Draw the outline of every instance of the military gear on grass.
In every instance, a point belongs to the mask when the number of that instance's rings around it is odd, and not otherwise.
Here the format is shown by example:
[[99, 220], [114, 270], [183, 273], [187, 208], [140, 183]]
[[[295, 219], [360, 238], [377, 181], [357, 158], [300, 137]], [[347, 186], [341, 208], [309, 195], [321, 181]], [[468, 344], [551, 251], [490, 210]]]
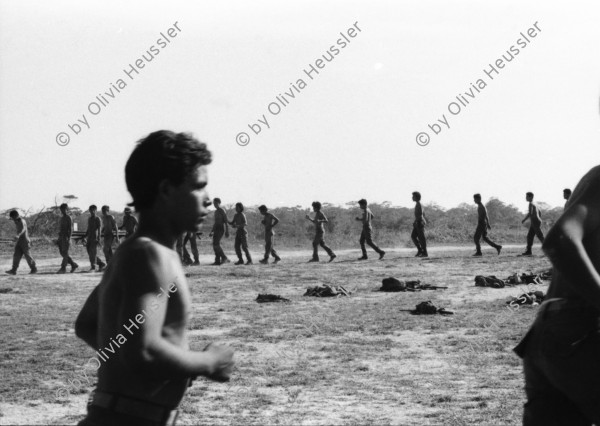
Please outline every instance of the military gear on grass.
[[475, 286], [487, 287], [498, 288], [503, 288], [507, 285], [503, 280], [499, 279], [495, 276], [483, 276], [479, 275], [475, 277]]
[[256, 299], [258, 303], [279, 302], [291, 302], [290, 300], [282, 297], [278, 295], [270, 294], [259, 294]]
[[409, 281], [401, 281], [391, 277], [382, 280], [382, 286], [379, 291], [388, 292], [395, 292], [414, 291], [429, 290], [442, 289], [446, 289], [447, 287], [440, 286], [436, 286], [429, 284], [421, 284], [421, 280]]
[[412, 314], [417, 315], [429, 315], [438, 314], [451, 315], [455, 312], [447, 310], [444, 308], [438, 308], [430, 301], [425, 301], [417, 304], [415, 310], [411, 311]]
[[330, 297], [349, 296], [351, 293], [341, 286], [334, 286], [325, 285], [312, 287], [307, 288], [306, 292], [303, 296], [326, 297]]

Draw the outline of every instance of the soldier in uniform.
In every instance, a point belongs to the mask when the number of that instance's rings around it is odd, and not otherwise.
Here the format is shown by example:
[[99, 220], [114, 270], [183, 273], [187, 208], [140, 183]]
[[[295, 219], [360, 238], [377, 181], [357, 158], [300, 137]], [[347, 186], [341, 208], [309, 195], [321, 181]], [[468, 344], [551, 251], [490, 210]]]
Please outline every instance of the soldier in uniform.
[[177, 236], [175, 248], [176, 252], [178, 255], [182, 264], [182, 265], [187, 266], [189, 266], [188, 265], [184, 256], [183, 248], [184, 234]]
[[522, 256], [532, 256], [532, 246], [536, 235], [542, 244], [544, 241], [544, 235], [541, 229], [541, 213], [537, 205], [533, 203], [534, 195], [532, 192], [526, 192], [526, 199], [529, 203], [528, 212], [526, 216], [522, 221], [522, 223], [529, 219], [530, 221], [530, 227], [527, 236], [527, 244], [526, 251], [520, 255]]
[[318, 248], [320, 246], [326, 251], [330, 258], [329, 262], [333, 261], [337, 257], [331, 249], [325, 244], [324, 239], [324, 223], [328, 223], [327, 219], [323, 212], [321, 211], [322, 207], [321, 203], [317, 201], [312, 203], [313, 210], [316, 214], [313, 220], [308, 214], [305, 218], [314, 223], [316, 232], [315, 237], [313, 241], [313, 254], [312, 259], [308, 262], [319, 262]]
[[246, 230], [247, 222], [245, 214], [243, 213], [244, 209], [243, 203], [239, 202], [235, 204], [236, 212], [230, 224], [231, 226], [236, 229], [235, 244], [235, 249], [238, 260], [234, 265], [243, 265], [244, 263], [242, 253], [242, 248], [246, 256], [247, 260], [246, 265], [249, 265], [253, 263], [248, 247], [247, 240], [248, 231]]
[[268, 208], [264, 205], [259, 206], [259, 212], [265, 217], [261, 222], [265, 228], [265, 253], [264, 258], [259, 262], [262, 264], [268, 264], [270, 255], [275, 258], [274, 263], [278, 263], [281, 259], [277, 253], [274, 248], [274, 232], [273, 228], [279, 223], [279, 219], [274, 215], [268, 211]]
[[359, 242], [361, 247], [362, 255], [358, 260], [364, 260], [368, 259], [365, 242], [375, 251], [379, 254], [380, 261], [385, 255], [385, 251], [381, 250], [372, 240], [372, 220], [374, 216], [370, 209], [368, 208], [366, 199], [362, 199], [358, 201], [360, 207], [363, 211], [362, 217], [356, 217], [355, 219], [362, 222], [363, 226]]
[[476, 246], [476, 253], [472, 256], [482, 256], [481, 248], [480, 243], [481, 237], [489, 245], [496, 249], [499, 256], [501, 251], [502, 247], [501, 245], [495, 243], [487, 237], [487, 231], [492, 229], [491, 227], [486, 207], [482, 203], [480, 194], [474, 194], [474, 201], [478, 207], [478, 222], [474, 237], [474, 241]]
[[27, 263], [30, 268], [30, 274], [34, 274], [38, 272], [35, 261], [30, 254], [30, 240], [29, 238], [27, 224], [25, 220], [19, 216], [19, 214], [16, 210], [12, 210], [9, 214], [10, 220], [14, 221], [16, 227], [17, 233], [13, 240], [16, 242], [14, 251], [12, 268], [6, 271], [7, 274], [16, 275], [22, 257], [25, 257]]
[[137, 228], [138, 222], [137, 218], [133, 215], [130, 207], [126, 207], [124, 210], [123, 224], [119, 227], [119, 231], [124, 228], [126, 233], [125, 238], [128, 238], [133, 234]]
[[[196, 266], [200, 264], [199, 261], [199, 253], [197, 245], [197, 234], [194, 232], [187, 232], [184, 238], [182, 243], [183, 245], [182, 250], [183, 252], [184, 264]], [[188, 242], [190, 242], [190, 248], [194, 259], [193, 262], [189, 252], [186, 247]]]
[[100, 238], [101, 222], [100, 218], [96, 215], [97, 211], [97, 206], [92, 204], [89, 208], [90, 216], [88, 220], [88, 224], [86, 232], [86, 246], [91, 266], [89, 272], [95, 271], [95, 265], [98, 263], [99, 271], [103, 271], [106, 265], [97, 255], [97, 248], [100, 242]]
[[109, 263], [113, 255], [112, 246], [113, 242], [116, 236], [118, 245], [118, 229], [116, 221], [113, 215], [109, 213], [110, 209], [108, 205], [104, 205], [101, 210], [102, 210], [103, 240], [104, 243], [103, 250], [107, 263]]
[[224, 235], [227, 239], [229, 237], [228, 222], [227, 215], [223, 208], [220, 208], [221, 202], [220, 198], [214, 198], [213, 203], [216, 209], [214, 215], [214, 224], [211, 233], [208, 235], [213, 237], [213, 247], [215, 254], [215, 262], [211, 265], [220, 265], [224, 263], [229, 263], [230, 261], [225, 254], [220, 244], [221, 240]]
[[424, 229], [427, 223], [423, 209], [421, 203], [421, 196], [420, 192], [416, 191], [412, 193], [412, 200], [416, 203], [414, 211], [415, 220], [413, 224], [413, 230], [411, 234], [411, 238], [416, 247], [417, 247], [418, 251], [415, 257], [428, 257], [426, 241]]
[[538, 309], [536, 318], [530, 330], [514, 350], [523, 360], [527, 401], [524, 406], [523, 424], [527, 426], [548, 425], [600, 425], [600, 194], [600, 166], [595, 166], [584, 176], [574, 190], [564, 212], [549, 231], [542, 248], [552, 263], [553, 267], [552, 279], [543, 303]]
[[72, 219], [69, 213], [68, 205], [64, 203], [60, 205], [60, 209], [62, 216], [60, 220], [59, 227], [58, 245], [60, 254], [63, 258], [60, 269], [56, 273], [62, 274], [66, 273], [66, 266], [69, 265], [71, 266], [70, 272], [72, 273], [79, 267], [72, 259], [69, 254], [70, 245], [70, 241], [72, 233]]

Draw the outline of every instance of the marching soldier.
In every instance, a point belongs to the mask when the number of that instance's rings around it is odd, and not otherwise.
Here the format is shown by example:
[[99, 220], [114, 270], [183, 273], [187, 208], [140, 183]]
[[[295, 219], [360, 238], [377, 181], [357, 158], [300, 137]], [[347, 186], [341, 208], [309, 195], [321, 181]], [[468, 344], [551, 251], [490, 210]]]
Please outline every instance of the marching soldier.
[[313, 210], [316, 214], [313, 220], [308, 214], [305, 218], [314, 223], [316, 228], [316, 232], [315, 237], [313, 241], [313, 258], [308, 262], [319, 262], [318, 248], [320, 246], [326, 251], [330, 258], [329, 262], [333, 261], [337, 257], [331, 249], [325, 244], [324, 239], [324, 228], [323, 224], [328, 222], [327, 218], [321, 210], [322, 206], [320, 202], [316, 201], [312, 203]]
[[244, 264], [242, 254], [242, 248], [247, 258], [246, 266], [253, 263], [248, 247], [247, 240], [248, 231], [246, 229], [247, 222], [246, 217], [243, 212], [244, 208], [243, 203], [239, 202], [235, 204], [236, 212], [230, 224], [233, 228], [236, 228], [235, 245], [235, 249], [238, 260], [234, 265], [240, 265]]
[[533, 203], [534, 195], [532, 192], [526, 192], [526, 199], [529, 203], [528, 212], [526, 216], [522, 221], [522, 223], [529, 219], [530, 221], [530, 227], [527, 236], [527, 242], [526, 251], [520, 255], [522, 256], [532, 256], [532, 246], [536, 235], [542, 244], [544, 241], [544, 235], [541, 229], [541, 213], [537, 205]]
[[416, 247], [417, 247], [418, 251], [415, 257], [428, 257], [424, 228], [427, 223], [420, 200], [421, 200], [421, 196], [420, 192], [416, 191], [412, 193], [412, 200], [416, 203], [414, 211], [415, 220], [413, 224], [413, 230], [411, 234], [411, 238]]
[[474, 237], [474, 241], [476, 246], [476, 253], [472, 256], [482, 256], [481, 248], [480, 243], [481, 237], [488, 244], [497, 250], [499, 256], [501, 251], [502, 246], [495, 243], [487, 237], [487, 231], [492, 229], [489, 220], [486, 207], [482, 203], [480, 194], [474, 194], [474, 201], [478, 207], [478, 222]]
[[355, 219], [362, 222], [363, 226], [359, 243], [361, 247], [362, 252], [362, 256], [357, 260], [364, 260], [368, 259], [365, 242], [374, 250], [379, 254], [380, 261], [385, 255], [385, 251], [381, 250], [372, 240], [372, 220], [374, 216], [370, 209], [368, 208], [366, 199], [362, 199], [358, 201], [359, 206], [363, 211], [362, 217], [356, 217]]
[[117, 245], [118, 243], [118, 229], [116, 221], [113, 215], [108, 214], [110, 209], [108, 205], [104, 205], [102, 208], [103, 241], [104, 243], [103, 250], [107, 263], [110, 262], [113, 255], [112, 246], [113, 241], [116, 235], [117, 239]]
[[16, 242], [14, 251], [12, 268], [5, 273], [15, 276], [22, 257], [25, 257], [27, 263], [30, 268], [30, 274], [35, 274], [38, 272], [35, 261], [30, 254], [30, 242], [27, 225], [25, 220], [19, 216], [19, 214], [16, 210], [12, 210], [9, 214], [10, 220], [13, 220], [16, 226], [17, 234], [14, 238], [15, 243]]
[[78, 266], [69, 255], [70, 243], [72, 232], [72, 219], [69, 213], [68, 205], [64, 203], [60, 205], [60, 209], [62, 216], [60, 220], [58, 242], [59, 251], [63, 259], [60, 268], [57, 272], [58, 274], [62, 274], [66, 273], [66, 266], [69, 265], [71, 266], [70, 272], [73, 273], [78, 267]]
[[[196, 266], [200, 264], [199, 261], [199, 253], [197, 245], [197, 236], [196, 232], [187, 232], [183, 240], [182, 245], [182, 253], [185, 264], [192, 265]], [[189, 240], [190, 244], [190, 248], [194, 259], [193, 263], [189, 252], [186, 247]]]
[[119, 231], [124, 228], [126, 233], [125, 238], [129, 238], [136, 230], [138, 225], [138, 221], [136, 217], [132, 213], [131, 208], [127, 207], [124, 210], [123, 224], [119, 227]]
[[274, 215], [268, 211], [268, 208], [264, 205], [259, 206], [259, 212], [265, 217], [261, 222], [265, 228], [265, 251], [264, 258], [258, 262], [262, 264], [268, 264], [270, 255], [275, 258], [274, 263], [278, 263], [281, 259], [277, 253], [274, 248], [274, 233], [273, 228], [279, 223], [279, 219]]
[[227, 215], [223, 208], [220, 207], [221, 203], [220, 198], [214, 198], [213, 203], [216, 209], [214, 215], [214, 224], [211, 233], [208, 235], [213, 237], [213, 247], [215, 254], [215, 262], [211, 265], [220, 265], [224, 263], [229, 263], [230, 261], [225, 254], [220, 244], [221, 240], [224, 235], [227, 239], [229, 237], [228, 222]]
[[88, 224], [86, 232], [86, 247], [91, 266], [89, 272], [95, 271], [95, 266], [97, 262], [100, 271], [104, 270], [106, 265], [97, 255], [97, 248], [100, 243], [100, 238], [101, 222], [100, 218], [96, 215], [97, 211], [97, 206], [92, 204], [89, 208], [90, 216], [88, 220]]

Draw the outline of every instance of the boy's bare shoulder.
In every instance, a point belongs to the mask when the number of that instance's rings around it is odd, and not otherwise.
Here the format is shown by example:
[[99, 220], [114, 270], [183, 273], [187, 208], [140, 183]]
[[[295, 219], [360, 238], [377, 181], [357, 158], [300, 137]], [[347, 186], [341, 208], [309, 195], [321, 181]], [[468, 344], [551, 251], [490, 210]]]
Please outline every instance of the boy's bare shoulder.
[[174, 251], [147, 237], [140, 236], [126, 241], [126, 243], [121, 247], [122, 257], [124, 260], [137, 261], [145, 260], [150, 261], [161, 261], [171, 260]]
[[161, 287], [167, 286], [171, 282], [173, 277], [179, 274], [178, 264], [179, 260], [176, 253], [171, 249], [147, 237], [140, 236], [128, 240], [120, 246], [117, 254], [119, 258], [115, 265], [114, 276], [126, 288], [132, 289], [135, 288], [137, 292], [143, 292], [144, 290], [153, 291]]

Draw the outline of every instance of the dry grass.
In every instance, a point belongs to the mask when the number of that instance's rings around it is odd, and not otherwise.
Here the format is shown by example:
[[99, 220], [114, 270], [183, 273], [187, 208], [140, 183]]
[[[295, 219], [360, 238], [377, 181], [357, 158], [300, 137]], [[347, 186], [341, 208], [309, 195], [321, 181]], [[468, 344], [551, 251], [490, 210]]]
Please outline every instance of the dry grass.
[[[190, 325], [192, 348], [199, 349], [212, 340], [235, 347], [237, 367], [231, 383], [220, 384], [200, 379], [194, 383], [182, 406], [180, 424], [399, 424], [406, 425], [519, 424], [524, 395], [520, 360], [511, 351], [534, 318], [535, 306], [509, 311], [504, 303], [508, 296], [520, 294], [525, 287], [501, 289], [474, 288], [474, 274], [506, 276], [518, 271], [535, 271], [550, 267], [546, 257], [518, 258], [516, 248], [498, 257], [488, 250], [483, 258], [470, 258], [471, 247], [460, 250], [433, 250], [431, 260], [412, 259], [412, 251], [389, 251], [384, 260], [355, 261], [359, 251], [343, 252], [333, 264], [306, 264], [310, 253], [283, 252], [284, 261], [278, 265], [208, 267], [210, 256], [201, 257], [202, 266], [187, 269], [193, 294], [194, 317]], [[58, 261], [39, 255], [42, 274], [35, 276], [0, 277], [0, 322], [3, 338], [0, 344], [2, 384], [0, 391], [0, 424], [74, 424], [83, 416], [89, 386], [68, 381], [79, 377], [81, 367], [93, 352], [74, 336], [73, 323], [81, 305], [100, 277], [96, 274], [53, 275]], [[390, 276], [446, 286], [450, 289], [415, 293], [379, 293], [382, 278]], [[340, 284], [354, 291], [350, 298], [322, 299], [302, 296], [307, 287], [323, 283]], [[455, 311], [455, 316], [414, 316], [406, 311], [425, 299]], [[258, 304], [254, 300], [259, 292], [277, 293], [293, 303]], [[57, 398], [57, 389], [71, 385], [71, 395]], [[8, 267], [8, 257], [2, 256], [2, 263]]]

